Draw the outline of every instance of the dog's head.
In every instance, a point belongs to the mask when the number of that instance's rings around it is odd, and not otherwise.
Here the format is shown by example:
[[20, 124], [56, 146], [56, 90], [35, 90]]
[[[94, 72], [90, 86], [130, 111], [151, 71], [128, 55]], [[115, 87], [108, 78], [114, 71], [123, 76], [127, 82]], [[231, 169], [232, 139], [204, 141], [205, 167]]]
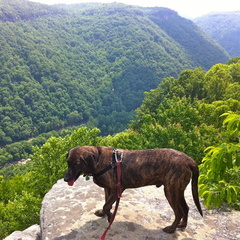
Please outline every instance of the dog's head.
[[69, 187], [70, 185], [71, 187], [81, 174], [88, 175], [95, 173], [95, 167], [98, 157], [99, 153], [97, 148], [96, 147], [88, 146], [79, 146], [81, 147], [76, 147], [70, 150], [67, 155], [68, 170], [67, 171], [64, 178], [64, 181], [68, 182]]

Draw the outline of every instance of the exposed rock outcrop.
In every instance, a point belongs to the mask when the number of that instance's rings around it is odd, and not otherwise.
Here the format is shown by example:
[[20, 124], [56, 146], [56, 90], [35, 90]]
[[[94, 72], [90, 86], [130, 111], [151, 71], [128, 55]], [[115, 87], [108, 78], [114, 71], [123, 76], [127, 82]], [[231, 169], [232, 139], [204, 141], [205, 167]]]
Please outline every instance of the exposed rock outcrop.
[[36, 224], [28, 228], [23, 231], [16, 231], [14, 232], [3, 240], [41, 240], [40, 233], [40, 226]]
[[[203, 206], [204, 217], [200, 216], [193, 202], [190, 185], [185, 191], [186, 199], [190, 208], [189, 213], [189, 222], [186, 230], [178, 230], [173, 234], [163, 233], [162, 228], [172, 223], [174, 215], [163, 193], [163, 188], [156, 188], [154, 185], [142, 188], [134, 189], [129, 189], [124, 192], [122, 197], [117, 215], [114, 222], [107, 235], [106, 240], [120, 240], [125, 239], [152, 240], [163, 239], [167, 240], [174, 239], [213, 239], [219, 240], [224, 239], [229, 240], [240, 239], [240, 230], [239, 226], [240, 212], [223, 209], [220, 211], [207, 211]], [[45, 197], [42, 204], [41, 217], [42, 240], [54, 239], [55, 240], [82, 240], [99, 239], [108, 225], [106, 218], [99, 218], [94, 215], [95, 209], [101, 209], [104, 202], [104, 197], [103, 190], [94, 184], [92, 180], [88, 181], [80, 177], [73, 187], [69, 187], [63, 180], [59, 180]]]
[[[193, 202], [190, 185], [189, 185], [185, 192], [186, 200], [190, 208], [189, 213], [189, 220], [187, 228], [183, 230], [179, 229], [173, 234], [163, 233], [162, 228], [172, 223], [174, 215], [163, 193], [163, 188], [158, 188], [151, 186], [135, 189], [129, 189], [124, 192], [120, 202], [120, 206], [115, 219], [107, 235], [106, 240], [121, 240], [125, 239], [132, 240], [159, 240], [157, 239], [171, 240], [175, 239], [182, 240], [233, 240], [240, 239], [240, 226], [239, 222], [240, 216], [240, 212], [225, 208], [219, 210], [209, 211], [203, 207], [204, 218], [200, 216]], [[69, 187], [63, 180], [59, 180], [45, 196], [42, 203], [41, 216], [41, 232], [42, 240], [88, 240], [99, 239], [108, 225], [106, 218], [99, 218], [94, 215], [95, 209], [101, 209], [104, 202], [104, 197], [103, 190], [93, 183], [92, 180], [88, 181], [81, 177], [75, 182], [74, 187]], [[35, 239], [22, 237], [6, 238], [6, 240], [15, 240], [19, 239], [30, 240], [36, 240], [37, 235]]]

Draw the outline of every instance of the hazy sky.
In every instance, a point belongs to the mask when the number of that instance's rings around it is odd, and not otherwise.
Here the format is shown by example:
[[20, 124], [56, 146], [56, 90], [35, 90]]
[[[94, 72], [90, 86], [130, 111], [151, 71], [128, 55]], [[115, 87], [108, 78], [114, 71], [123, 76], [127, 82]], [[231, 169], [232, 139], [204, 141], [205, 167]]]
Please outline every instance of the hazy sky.
[[131, 5], [135, 5], [149, 7], [159, 6], [160, 7], [166, 7], [176, 11], [182, 16], [186, 17], [195, 18], [210, 12], [217, 11], [235, 11], [240, 10], [240, 0], [229, 0], [225, 1], [213, 0], [203, 0], [199, 1], [189, 0], [146, 0], [142, 1], [136, 0], [29, 0], [32, 1], [39, 2], [47, 4], [51, 4], [64, 3], [68, 4], [75, 3], [98, 2], [110, 3], [113, 2], [119, 2]]

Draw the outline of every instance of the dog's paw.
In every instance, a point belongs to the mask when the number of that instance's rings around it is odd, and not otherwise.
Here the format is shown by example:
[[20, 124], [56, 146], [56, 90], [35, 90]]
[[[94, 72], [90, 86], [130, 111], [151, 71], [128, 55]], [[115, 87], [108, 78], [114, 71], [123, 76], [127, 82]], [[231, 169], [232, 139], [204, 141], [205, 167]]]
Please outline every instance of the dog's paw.
[[104, 217], [105, 215], [105, 214], [102, 209], [95, 211], [95, 213], [94, 214], [99, 217]]
[[187, 224], [187, 223], [182, 221], [182, 223], [181, 221], [177, 227], [180, 228], [186, 228]]
[[175, 228], [171, 227], [173, 226], [170, 226], [166, 227], [162, 230], [167, 233], [171, 233], [175, 232]]

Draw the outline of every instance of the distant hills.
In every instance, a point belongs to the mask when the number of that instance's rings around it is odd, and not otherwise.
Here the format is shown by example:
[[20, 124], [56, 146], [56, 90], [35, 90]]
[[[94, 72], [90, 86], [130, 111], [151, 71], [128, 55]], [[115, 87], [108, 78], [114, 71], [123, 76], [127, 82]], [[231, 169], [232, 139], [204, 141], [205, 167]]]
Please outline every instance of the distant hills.
[[225, 48], [231, 57], [233, 57], [240, 56], [240, 11], [236, 11], [232, 12], [214, 12], [200, 17], [194, 20], [195, 23], [199, 26], [210, 36], [215, 40], [223, 47]]
[[115, 133], [124, 130], [127, 124], [133, 117], [133, 111], [140, 106], [145, 92], [157, 87], [164, 78], [171, 76], [176, 77], [183, 69], [191, 69], [200, 66], [204, 69], [208, 69], [216, 63], [225, 63], [229, 60], [229, 56], [224, 49], [217, 44], [191, 21], [181, 17], [174, 11], [164, 8], [148, 8], [136, 7], [120, 4], [85, 4], [50, 6], [22, 0], [1, 0], [0, 5], [0, 91], [0, 145], [4, 146], [9, 143], [34, 137], [41, 133], [83, 123], [101, 128], [103, 134]]

